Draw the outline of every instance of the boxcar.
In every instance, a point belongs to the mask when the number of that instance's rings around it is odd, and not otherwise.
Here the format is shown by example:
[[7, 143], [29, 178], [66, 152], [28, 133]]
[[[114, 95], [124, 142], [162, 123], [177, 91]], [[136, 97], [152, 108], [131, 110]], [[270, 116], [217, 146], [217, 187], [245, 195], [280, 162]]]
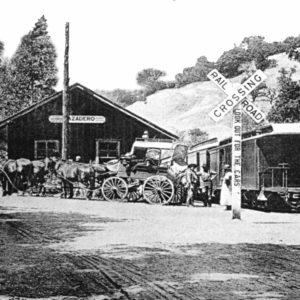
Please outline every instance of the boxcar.
[[[274, 124], [263, 127], [259, 130], [248, 132], [243, 134], [242, 145], [242, 207], [263, 208], [267, 210], [277, 210], [281, 211], [290, 210], [300, 210], [300, 123], [294, 123], [292, 124]], [[198, 145], [199, 150], [197, 154], [200, 158], [199, 164], [201, 164], [201, 158], [206, 150], [209, 159], [208, 162], [210, 169], [217, 172], [217, 176], [213, 181], [213, 187], [216, 200], [218, 202], [221, 188], [221, 182], [224, 172], [224, 165], [227, 164], [231, 165], [231, 137], [221, 141], [214, 146], [210, 143], [204, 144], [202, 146]], [[189, 157], [195, 157], [195, 151], [190, 150]]]

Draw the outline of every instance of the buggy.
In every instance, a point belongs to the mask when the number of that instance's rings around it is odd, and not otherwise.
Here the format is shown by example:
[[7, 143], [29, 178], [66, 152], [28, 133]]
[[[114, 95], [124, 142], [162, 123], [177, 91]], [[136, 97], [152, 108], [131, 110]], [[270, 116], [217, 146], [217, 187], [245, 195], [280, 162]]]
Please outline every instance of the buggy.
[[154, 139], [136, 139], [130, 152], [120, 157], [117, 163], [118, 166], [116, 175], [105, 179], [101, 188], [103, 197], [107, 200], [123, 201], [125, 198], [129, 201], [136, 201], [142, 198], [151, 204], [166, 204], [179, 201], [178, 197], [176, 176], [170, 172], [169, 168], [173, 161], [182, 161], [186, 165], [185, 161], [187, 156], [187, 146], [170, 140]]

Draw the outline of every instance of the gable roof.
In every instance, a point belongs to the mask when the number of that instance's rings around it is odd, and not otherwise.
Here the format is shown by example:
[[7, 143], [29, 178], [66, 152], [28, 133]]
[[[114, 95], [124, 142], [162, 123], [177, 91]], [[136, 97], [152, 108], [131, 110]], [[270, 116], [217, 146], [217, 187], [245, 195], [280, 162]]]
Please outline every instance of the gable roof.
[[[75, 83], [69, 87], [69, 91], [76, 89], [82, 90], [93, 97], [114, 108], [146, 125], [166, 135], [172, 139], [178, 139], [178, 136], [164, 129], [145, 119], [135, 114], [123, 107], [115, 103], [103, 96], [93, 91], [78, 83]], [[1, 121], [0, 122], [0, 128], [5, 126], [15, 119], [27, 114], [41, 106], [61, 96], [63, 92], [60, 91], [46, 98], [41, 101], [26, 108], [7, 118]]]

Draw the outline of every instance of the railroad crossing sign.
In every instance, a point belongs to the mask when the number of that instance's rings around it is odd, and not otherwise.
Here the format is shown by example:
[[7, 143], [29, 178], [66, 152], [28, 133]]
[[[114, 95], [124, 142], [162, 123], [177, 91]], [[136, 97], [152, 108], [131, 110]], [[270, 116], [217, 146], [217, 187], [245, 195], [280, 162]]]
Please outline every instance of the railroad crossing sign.
[[248, 101], [245, 97], [261, 84], [267, 77], [262, 71], [258, 70], [249, 78], [241, 85], [236, 89], [233, 86], [223, 75], [216, 70], [213, 70], [206, 76], [211, 80], [223, 91], [229, 96], [222, 101], [219, 105], [210, 112], [209, 115], [214, 121], [218, 121], [222, 119], [236, 104], [241, 102], [241, 105], [244, 110], [254, 121], [258, 123], [265, 119], [265, 114], [258, 109], [254, 104]]
[[[90, 115], [92, 116], [86, 115], [70, 115], [69, 118], [69, 123], [95, 123], [93, 124], [105, 123], [106, 119], [104, 116], [96, 116]], [[52, 123], [62, 123], [63, 121], [63, 116], [61, 115], [53, 115], [49, 116], [49, 121]]]
[[220, 121], [229, 111], [233, 110], [232, 133], [232, 205], [233, 219], [241, 219], [241, 187], [242, 181], [241, 172], [242, 160], [241, 162], [242, 148], [242, 114], [241, 107], [255, 122], [260, 123], [265, 117], [264, 113], [259, 110], [254, 104], [248, 101], [245, 97], [267, 78], [266, 76], [262, 71], [258, 70], [240, 86], [236, 90], [233, 86], [225, 77], [216, 70], [213, 70], [206, 76], [211, 80], [221, 89], [226, 93], [228, 97], [222, 101], [219, 105], [210, 112], [209, 115], [214, 121]]

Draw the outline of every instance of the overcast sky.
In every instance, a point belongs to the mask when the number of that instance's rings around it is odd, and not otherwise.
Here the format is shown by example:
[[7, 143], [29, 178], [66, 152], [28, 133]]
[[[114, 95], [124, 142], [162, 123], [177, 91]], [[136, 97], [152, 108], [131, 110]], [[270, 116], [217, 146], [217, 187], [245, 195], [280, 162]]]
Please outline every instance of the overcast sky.
[[300, 34], [299, 10], [300, 6], [300, 0], [205, 0], [52, 0], [0, 0], [1, 13], [0, 22], [0, 39], [5, 45], [5, 56], [10, 57], [16, 49], [22, 36], [26, 34], [31, 30], [38, 19], [44, 14], [48, 22], [49, 33], [58, 53], [57, 65], [59, 69], [60, 81], [56, 89], [62, 89], [63, 60], [65, 37], [65, 23], [70, 22], [70, 84], [78, 82], [92, 89], [136, 88], [136, 74], [144, 68], [153, 67], [166, 71], [169, 79], [173, 79], [175, 75], [185, 67], [194, 65], [198, 57], [204, 55], [214, 62], [224, 51], [240, 43], [244, 37], [254, 35], [263, 35], [268, 42], [281, 41], [289, 36], [296, 36]]

